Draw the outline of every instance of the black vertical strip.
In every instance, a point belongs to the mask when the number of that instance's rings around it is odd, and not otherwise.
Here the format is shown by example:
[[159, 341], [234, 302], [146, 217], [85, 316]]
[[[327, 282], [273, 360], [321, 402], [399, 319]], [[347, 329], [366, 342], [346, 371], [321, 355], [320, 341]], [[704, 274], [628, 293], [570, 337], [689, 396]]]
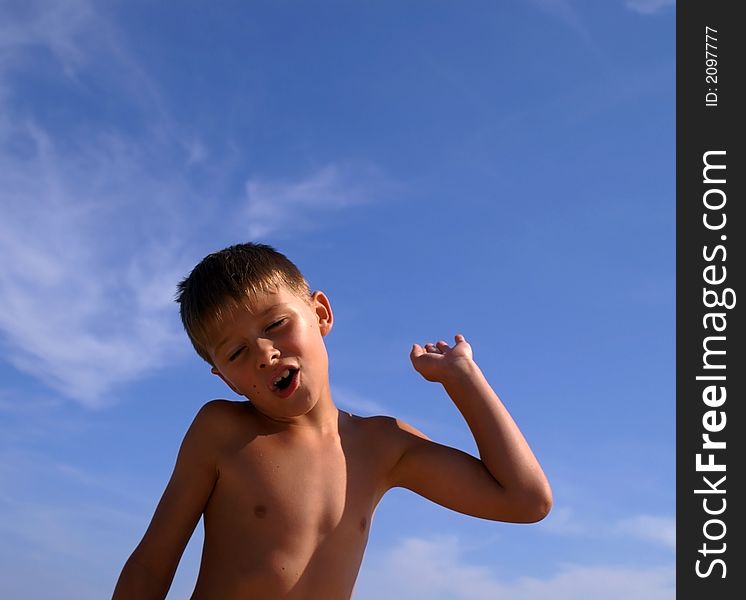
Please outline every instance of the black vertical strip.
[[680, 0], [677, 4], [677, 155], [676, 159], [677, 217], [677, 318], [677, 392], [677, 598], [684, 600], [710, 598], [721, 600], [746, 597], [746, 539], [743, 514], [746, 510], [746, 447], [744, 324], [746, 297], [744, 253], [746, 186], [745, 138], [746, 98], [743, 91], [746, 68], [745, 31], [742, 2], [721, 0]]

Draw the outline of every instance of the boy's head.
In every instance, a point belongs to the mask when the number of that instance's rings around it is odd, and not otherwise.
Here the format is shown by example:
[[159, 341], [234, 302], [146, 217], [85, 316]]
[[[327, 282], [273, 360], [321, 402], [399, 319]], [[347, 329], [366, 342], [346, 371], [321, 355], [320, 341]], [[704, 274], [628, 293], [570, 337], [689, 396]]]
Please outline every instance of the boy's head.
[[251, 307], [259, 294], [285, 289], [310, 303], [312, 296], [308, 283], [297, 267], [285, 256], [268, 245], [251, 243], [234, 245], [206, 256], [179, 285], [176, 300], [180, 305], [180, 314], [183, 325], [197, 353], [207, 362], [214, 365], [207, 347], [211, 331], [225, 319], [227, 314], [241, 306]]

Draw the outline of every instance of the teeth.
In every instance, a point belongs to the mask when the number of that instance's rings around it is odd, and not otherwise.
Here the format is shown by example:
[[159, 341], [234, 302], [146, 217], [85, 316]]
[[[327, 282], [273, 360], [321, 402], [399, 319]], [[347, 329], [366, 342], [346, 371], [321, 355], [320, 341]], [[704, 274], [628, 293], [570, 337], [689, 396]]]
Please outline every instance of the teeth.
[[276, 384], [282, 379], [286, 377], [290, 374], [290, 370], [288, 369], [285, 370], [285, 371], [274, 380], [274, 385], [278, 385]]

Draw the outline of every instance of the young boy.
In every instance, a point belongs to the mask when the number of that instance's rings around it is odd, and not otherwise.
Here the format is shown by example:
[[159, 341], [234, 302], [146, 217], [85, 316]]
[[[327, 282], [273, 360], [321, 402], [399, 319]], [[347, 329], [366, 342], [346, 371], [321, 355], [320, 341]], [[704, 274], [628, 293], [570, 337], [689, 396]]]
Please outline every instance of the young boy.
[[[203, 406], [185, 436], [172, 475], [144, 537], [127, 562], [116, 586], [113, 598], [140, 600], [165, 597], [184, 549], [200, 517], [204, 516], [204, 547], [193, 600], [261, 599], [349, 600], [358, 573], [375, 508], [388, 489], [402, 486], [452, 510], [486, 519], [523, 523], [539, 521], [550, 511], [552, 499], [549, 483], [523, 436], [473, 360], [471, 347], [461, 334], [451, 346], [444, 341], [413, 346], [410, 356], [414, 368], [428, 381], [441, 383], [464, 417], [475, 438], [481, 459], [429, 440], [424, 434], [398, 419], [381, 416], [363, 418], [338, 410], [331, 397], [324, 337], [332, 330], [333, 316], [329, 300], [321, 291], [311, 293], [305, 278], [286, 257], [265, 244], [240, 244], [207, 256], [178, 287], [182, 321], [196, 352], [212, 366], [212, 372], [247, 401], [214, 400]], [[370, 359], [370, 348], [360, 353], [360, 360]]]

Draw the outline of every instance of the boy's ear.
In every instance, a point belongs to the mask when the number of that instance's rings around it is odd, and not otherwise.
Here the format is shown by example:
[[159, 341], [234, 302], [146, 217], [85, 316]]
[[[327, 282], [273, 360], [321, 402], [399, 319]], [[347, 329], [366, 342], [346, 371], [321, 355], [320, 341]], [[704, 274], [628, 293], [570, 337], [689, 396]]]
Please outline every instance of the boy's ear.
[[333, 314], [329, 300], [323, 292], [319, 291], [315, 291], [312, 295], [312, 307], [317, 316], [320, 331], [322, 336], [326, 336], [331, 331], [333, 323]]
[[243, 394], [237, 390], [229, 380], [224, 377], [216, 367], [212, 367], [211, 372], [216, 375], [234, 392], [240, 396], [243, 396]]

